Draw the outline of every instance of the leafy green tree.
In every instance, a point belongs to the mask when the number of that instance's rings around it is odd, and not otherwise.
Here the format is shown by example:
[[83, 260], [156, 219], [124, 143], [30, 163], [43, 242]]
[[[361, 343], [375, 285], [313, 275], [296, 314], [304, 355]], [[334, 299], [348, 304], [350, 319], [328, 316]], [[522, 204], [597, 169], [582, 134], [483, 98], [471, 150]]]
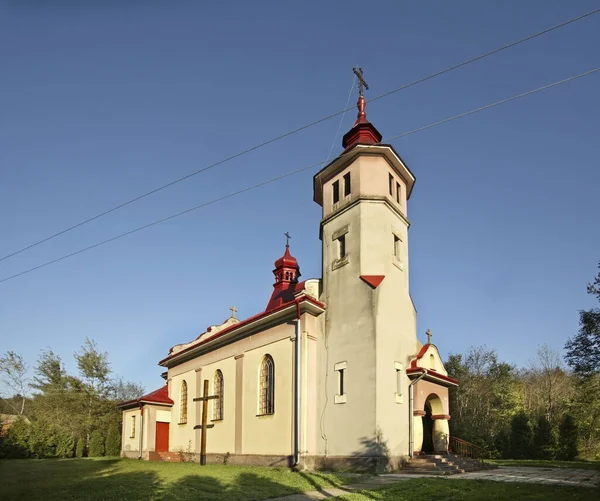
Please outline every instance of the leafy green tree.
[[[7, 351], [4, 356], [0, 357], [0, 377], [4, 388], [12, 393], [11, 395], [5, 394], [2, 396], [6, 399], [17, 396], [19, 403], [15, 406], [11, 405], [18, 415], [23, 415], [25, 412], [25, 406], [29, 389], [28, 366], [25, 362], [22, 356], [13, 351]], [[6, 403], [10, 400], [4, 400]]]
[[31, 424], [28, 442], [30, 452], [32, 456], [39, 459], [56, 457], [57, 431], [55, 427], [47, 421], [39, 420], [40, 421], [35, 421]]
[[3, 440], [2, 447], [2, 456], [8, 458], [26, 458], [30, 456], [29, 442], [30, 426], [23, 417], [18, 417], [12, 424]]
[[521, 411], [514, 416], [511, 421], [511, 436], [510, 440], [511, 446], [511, 457], [514, 459], [528, 459], [533, 457], [532, 448], [532, 432], [528, 417], [525, 413]]
[[77, 440], [75, 455], [78, 458], [83, 458], [84, 456], [85, 441], [81, 438]]
[[69, 458], [73, 457], [75, 442], [74, 437], [68, 432], [64, 430], [59, 430], [57, 434], [56, 453], [56, 457], [61, 458]]
[[549, 460], [554, 458], [556, 454], [556, 440], [552, 428], [548, 419], [544, 416], [540, 416], [538, 419], [534, 428], [533, 439], [533, 451], [536, 459]]
[[89, 448], [88, 455], [90, 457], [100, 457], [104, 456], [105, 452], [105, 443], [104, 438], [99, 430], [94, 430], [91, 435]]
[[560, 424], [559, 429], [558, 452], [557, 457], [560, 459], [570, 461], [574, 460], [578, 455], [578, 439], [577, 426], [574, 419], [570, 414], [566, 414]]
[[466, 354], [450, 355], [446, 364], [449, 376], [459, 380], [459, 387], [450, 389], [450, 405], [452, 416], [450, 423], [452, 435], [485, 447], [495, 455], [502, 455], [499, 451], [494, 452], [497, 434], [509, 427], [511, 417], [521, 405], [521, 392], [515, 366], [499, 361], [495, 352], [484, 347], [471, 347]]
[[[577, 379], [576, 389], [576, 395], [571, 408], [571, 413], [578, 431], [578, 440], [582, 457], [600, 457], [600, 308], [593, 308], [586, 311], [580, 311], [579, 332], [567, 342], [565, 358]], [[592, 283], [588, 284], [587, 292], [595, 296], [600, 302], [600, 271]], [[562, 454], [566, 453], [563, 449]]]
[[110, 390], [110, 375], [111, 371], [107, 352], [100, 352], [95, 342], [86, 337], [85, 341], [80, 351], [75, 353], [75, 357], [80, 375], [84, 383], [84, 389], [87, 409], [85, 422], [86, 438], [90, 455], [92, 450], [90, 433], [98, 421], [98, 416], [105, 413], [101, 411], [106, 408], [108, 393]]
[[106, 444], [106, 456], [119, 456], [121, 451], [121, 436], [119, 431], [119, 427], [115, 424], [111, 424], [108, 429], [107, 433]]

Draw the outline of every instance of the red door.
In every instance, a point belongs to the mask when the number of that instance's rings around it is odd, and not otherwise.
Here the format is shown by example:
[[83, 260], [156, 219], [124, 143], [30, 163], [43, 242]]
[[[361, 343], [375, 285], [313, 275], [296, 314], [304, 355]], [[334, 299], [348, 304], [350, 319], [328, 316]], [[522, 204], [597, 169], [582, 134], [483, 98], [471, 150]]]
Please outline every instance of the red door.
[[156, 452], [167, 451], [169, 450], [169, 423], [161, 422], [156, 422], [156, 441], [155, 450]]

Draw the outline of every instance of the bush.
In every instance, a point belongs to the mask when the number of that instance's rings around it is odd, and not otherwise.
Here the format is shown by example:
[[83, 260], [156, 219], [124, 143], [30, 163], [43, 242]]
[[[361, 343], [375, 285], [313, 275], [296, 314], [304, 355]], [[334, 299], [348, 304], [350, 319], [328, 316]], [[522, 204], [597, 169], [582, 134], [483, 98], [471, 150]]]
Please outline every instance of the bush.
[[528, 417], [523, 411], [513, 416], [511, 423], [511, 432], [510, 443], [511, 457], [514, 459], [528, 459], [532, 457], [532, 433]]
[[106, 442], [106, 456], [120, 456], [121, 448], [121, 438], [117, 424], [113, 424], [108, 427]]
[[578, 454], [578, 448], [577, 444], [578, 436], [576, 423], [570, 414], [566, 414], [563, 418], [559, 426], [559, 436], [558, 453], [557, 455], [558, 459], [570, 461], [574, 460]]
[[26, 458], [30, 457], [29, 442], [30, 426], [23, 418], [19, 417], [11, 426], [8, 430], [6, 436], [2, 441], [2, 448], [0, 452], [1, 456], [7, 458]]
[[100, 457], [104, 456], [105, 452], [105, 443], [104, 438], [99, 430], [95, 430], [91, 435], [90, 440], [88, 455], [90, 457]]
[[556, 452], [556, 440], [550, 424], [548, 420], [545, 416], [540, 416], [537, 421], [534, 431], [533, 438], [533, 451], [536, 459], [549, 460], [555, 458]]
[[72, 435], [66, 431], [60, 430], [57, 435], [56, 452], [56, 457], [61, 458], [72, 458], [74, 450], [75, 445], [75, 441]]
[[39, 459], [56, 457], [56, 451], [57, 437], [58, 433], [56, 428], [50, 423], [43, 421], [34, 421], [30, 428], [29, 441], [28, 439], [29, 450], [32, 456]]
[[83, 458], [84, 456], [85, 450], [85, 443], [84, 439], [81, 438], [77, 440], [75, 455], [78, 458]]

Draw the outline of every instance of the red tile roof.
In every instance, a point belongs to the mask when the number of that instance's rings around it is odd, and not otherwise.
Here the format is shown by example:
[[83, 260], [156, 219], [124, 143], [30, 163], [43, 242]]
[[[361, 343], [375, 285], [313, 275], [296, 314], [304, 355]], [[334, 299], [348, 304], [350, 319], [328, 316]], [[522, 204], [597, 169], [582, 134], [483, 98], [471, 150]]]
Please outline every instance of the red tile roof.
[[130, 406], [134, 404], [153, 403], [164, 405], [173, 405], [174, 401], [168, 397], [168, 388], [166, 384], [160, 388], [149, 393], [136, 399], [131, 400], [119, 403], [117, 406], [120, 407]]

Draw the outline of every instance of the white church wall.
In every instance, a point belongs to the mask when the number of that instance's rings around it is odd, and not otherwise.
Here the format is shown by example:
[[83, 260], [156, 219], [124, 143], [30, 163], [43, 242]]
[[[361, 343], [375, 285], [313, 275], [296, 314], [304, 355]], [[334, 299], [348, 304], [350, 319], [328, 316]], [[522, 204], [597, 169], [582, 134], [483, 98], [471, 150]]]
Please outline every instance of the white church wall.
[[[133, 452], [139, 452], [140, 412], [139, 408], [135, 408], [127, 410], [123, 411], [122, 432], [122, 450], [124, 453]], [[135, 425], [133, 422], [135, 419]]]
[[[169, 386], [169, 396], [174, 402], [172, 409], [172, 416], [170, 428], [169, 450], [175, 452], [181, 450], [186, 451], [190, 445], [193, 451], [196, 446], [196, 434], [193, 426], [199, 423], [200, 416], [196, 414], [196, 406], [192, 399], [199, 395], [197, 385], [196, 370], [187, 368], [188, 370], [179, 374], [170, 377]], [[187, 422], [183, 423], [181, 413], [182, 409], [181, 402], [181, 389], [183, 380], [187, 385]]]
[[[283, 325], [270, 329], [279, 331], [283, 335], [287, 335], [283, 339], [251, 349], [244, 353], [243, 373], [243, 420], [242, 453], [247, 454], [276, 455], [291, 455], [292, 443], [293, 417], [293, 397], [294, 393], [293, 382], [293, 344], [290, 339], [294, 329], [293, 325]], [[267, 353], [273, 358], [275, 370], [275, 384], [274, 413], [270, 415], [259, 416], [259, 391], [260, 369], [263, 358]]]
[[[217, 403], [216, 399], [209, 401], [208, 410], [208, 422], [215, 426], [207, 430], [207, 453], [229, 453], [233, 454], [235, 450], [235, 431], [236, 411], [235, 407], [236, 397], [236, 362], [234, 357], [229, 357], [203, 366], [201, 378], [209, 380], [209, 394], [214, 396], [214, 380], [216, 371], [219, 370], [223, 373], [223, 391], [224, 395], [223, 404], [223, 416], [221, 420], [214, 420], [214, 408]], [[198, 413], [199, 417], [201, 421], [201, 413]]]

